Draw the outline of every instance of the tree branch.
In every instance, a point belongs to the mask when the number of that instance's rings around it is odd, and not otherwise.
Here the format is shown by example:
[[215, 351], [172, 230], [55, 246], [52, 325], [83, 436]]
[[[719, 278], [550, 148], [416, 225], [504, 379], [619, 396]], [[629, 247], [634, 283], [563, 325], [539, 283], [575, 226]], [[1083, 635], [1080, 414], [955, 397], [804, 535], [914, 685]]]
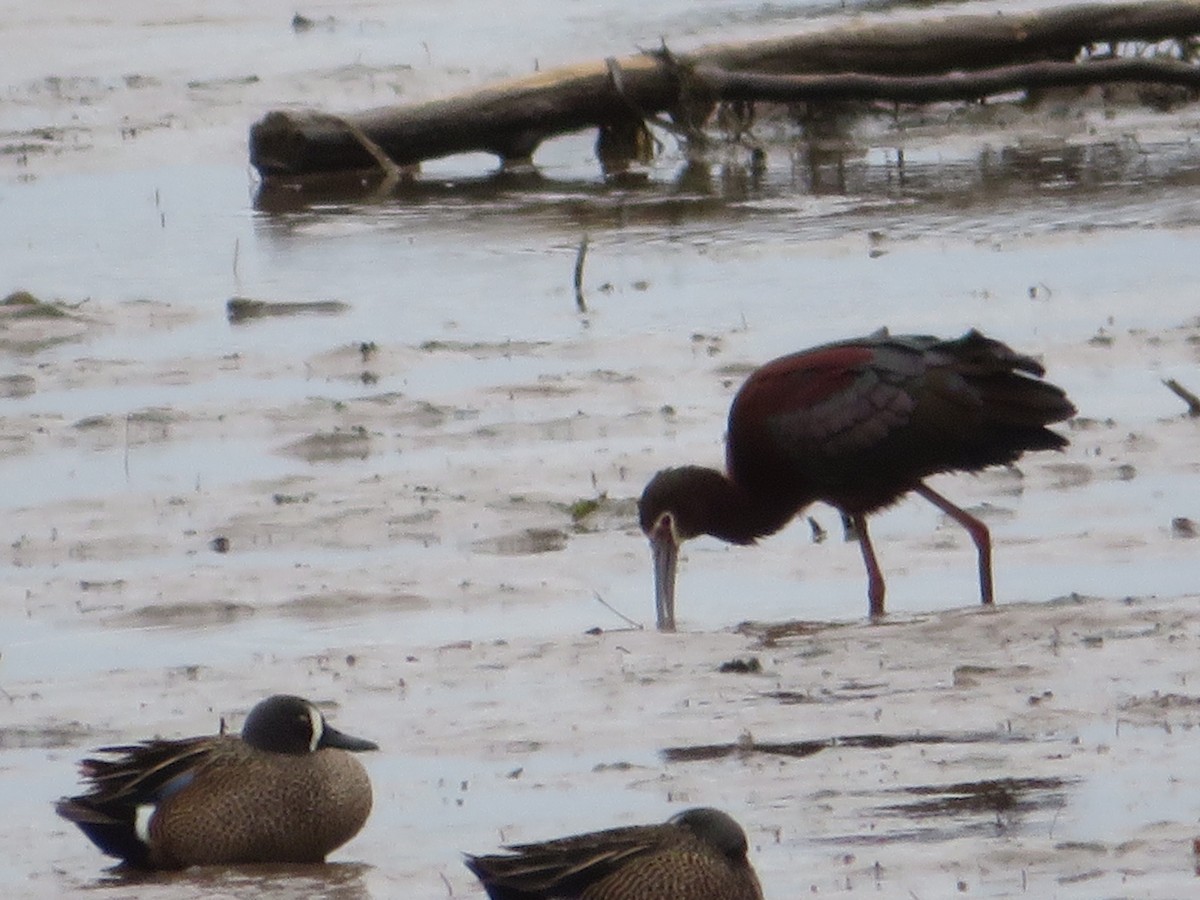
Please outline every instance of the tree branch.
[[340, 116], [300, 112], [271, 111], [251, 127], [250, 159], [265, 181], [331, 173], [406, 166], [449, 155], [483, 150], [496, 154], [503, 162], [526, 161], [545, 138], [596, 126], [612, 133], [616, 148], [646, 122], [662, 122], [664, 112], [691, 137], [704, 124], [715, 102], [875, 99], [908, 102], [971, 99], [1010, 90], [1119, 81], [1140, 81], [1200, 87], [1197, 70], [1177, 60], [1123, 59], [1074, 62], [1090, 45], [1135, 40], [1151, 43], [1200, 35], [1200, 0], [1153, 0], [1143, 3], [1087, 4], [1013, 15], [962, 15], [930, 20], [852, 25], [769, 40], [709, 46], [679, 57], [664, 50], [546, 72], [466, 94], [404, 107], [390, 107]]
[[1170, 59], [1109, 59], [1083, 62], [1037, 62], [964, 72], [953, 72], [942, 75], [897, 76], [850, 73], [826, 75], [776, 75], [742, 72], [730, 72], [710, 67], [697, 68], [692, 75], [720, 101], [768, 101], [772, 102], [878, 100], [915, 103], [975, 99], [1009, 91], [1122, 82], [1140, 82], [1170, 84], [1200, 89], [1200, 67]]

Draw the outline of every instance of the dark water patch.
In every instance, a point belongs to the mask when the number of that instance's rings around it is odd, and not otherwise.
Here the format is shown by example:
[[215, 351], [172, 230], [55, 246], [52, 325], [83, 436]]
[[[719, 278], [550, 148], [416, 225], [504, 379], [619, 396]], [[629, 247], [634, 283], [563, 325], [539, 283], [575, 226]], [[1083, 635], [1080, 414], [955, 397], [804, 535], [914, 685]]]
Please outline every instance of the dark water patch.
[[272, 494], [272, 501], [275, 505], [279, 506], [310, 503], [316, 496], [315, 492], [309, 491], [295, 494], [279, 492]]
[[940, 785], [924, 785], [903, 787], [887, 793], [920, 798], [912, 801], [880, 806], [876, 808], [879, 813], [913, 818], [980, 813], [1020, 813], [1042, 808], [1060, 808], [1066, 805], [1066, 789], [1078, 780], [1054, 777], [1006, 778]]
[[782, 705], [790, 705], [813, 704], [826, 702], [807, 692], [781, 690], [777, 691], [764, 692], [760, 696], [778, 701]]
[[397, 392], [378, 393], [335, 403], [335, 410], [342, 411], [353, 409], [355, 404], [389, 407], [389, 423], [400, 424], [426, 429], [437, 429], [449, 422], [469, 421], [479, 418], [481, 410], [437, 404], [424, 399], [412, 400]]
[[0, 750], [35, 749], [56, 749], [78, 745], [95, 739], [96, 734], [95, 730], [76, 721], [37, 726], [27, 725], [0, 727]]
[[613, 498], [606, 495], [582, 498], [570, 504], [562, 505], [563, 512], [569, 516], [574, 530], [579, 533], [592, 533], [610, 530], [622, 530], [630, 527], [637, 519], [636, 501], [632, 498]]
[[748, 620], [741, 623], [735, 627], [734, 632], [756, 639], [759, 648], [772, 648], [793, 639], [812, 637], [840, 626], [836, 623], [806, 620], [795, 620], [776, 623], [752, 621]]
[[338, 315], [350, 309], [350, 305], [339, 301], [280, 302], [272, 302], [236, 297], [226, 302], [226, 316], [231, 323], [243, 323], [251, 320], [276, 317], [307, 315]]
[[883, 793], [919, 797], [911, 801], [874, 807], [874, 814], [898, 822], [898, 827], [889, 827], [883, 822], [869, 833], [842, 834], [823, 837], [818, 840], [835, 846], [893, 844], [900, 842], [938, 844], [970, 837], [990, 837], [1011, 832], [1026, 818], [1047, 810], [1057, 812], [1067, 806], [1069, 789], [1080, 780], [1052, 777], [1039, 778], [1005, 778], [941, 785], [920, 785], [894, 789]]
[[[28, 434], [22, 433], [10, 433], [8, 434], [0, 434], [0, 458], [19, 456], [26, 453], [32, 448], [33, 442]], [[14, 549], [16, 548], [16, 542], [13, 543]]]
[[[0, 300], [0, 348], [17, 354], [30, 355], [68, 341], [79, 339], [86, 330], [87, 321], [74, 311], [83, 303], [69, 305], [58, 301], [46, 301], [25, 290], [17, 290]], [[26, 392], [3, 395], [12, 398], [26, 396]]]
[[81, 591], [88, 592], [104, 592], [109, 591], [120, 592], [124, 590], [127, 584], [126, 580], [121, 578], [115, 578], [111, 579], [81, 579], [78, 584]]
[[1118, 708], [1125, 715], [1135, 720], [1134, 724], [1143, 723], [1161, 726], [1171, 723], [1182, 726], [1190, 726], [1200, 722], [1200, 696], [1168, 692], [1154, 691], [1148, 695], [1131, 697], [1121, 702]]
[[[835, 689], [824, 690], [819, 694], [786, 690], [765, 691], [758, 696], [775, 700], [782, 705], [812, 704], [871, 699], [887, 694], [894, 695], [897, 691], [889, 690], [885, 683], [869, 684], [854, 682], [848, 682]], [[801, 655], [797, 658], [803, 659], [827, 654], [832, 651], [824, 649], [817, 653]]]
[[327, 462], [336, 462], [346, 460], [366, 460], [370, 454], [370, 437], [365, 428], [360, 426], [344, 430], [338, 429], [333, 431], [316, 433], [287, 445], [282, 452], [310, 463]]
[[429, 609], [431, 604], [428, 598], [419, 595], [402, 593], [388, 594], [366, 594], [347, 591], [331, 591], [325, 593], [305, 595], [283, 603], [276, 608], [282, 614], [308, 620], [338, 620], [383, 612], [410, 612]]
[[529, 528], [512, 533], [473, 542], [471, 546], [475, 552], [503, 556], [519, 556], [540, 554], [565, 550], [569, 535], [561, 529], [549, 528]]
[[37, 386], [36, 379], [31, 376], [22, 374], [15, 374], [11, 375], [0, 375], [0, 399], [12, 399], [30, 396], [36, 392]]
[[1179, 539], [1195, 539], [1198, 535], [1198, 531], [1196, 522], [1190, 518], [1182, 516], [1172, 518], [1170, 525], [1171, 537]]
[[761, 674], [762, 670], [762, 666], [760, 660], [756, 657], [751, 657], [747, 658], [737, 658], [721, 663], [718, 667], [718, 672], [722, 673], [745, 674]]
[[536, 384], [514, 385], [497, 385], [489, 390], [489, 393], [503, 396], [510, 400], [521, 399], [548, 399], [565, 397], [575, 395], [580, 392], [580, 388], [561, 383], [561, 378], [553, 376], [546, 376]]
[[1056, 878], [1056, 882], [1061, 885], [1070, 885], [1088, 882], [1104, 877], [1107, 873], [1106, 869], [1095, 868], [1084, 872], [1060, 876]]
[[888, 749], [910, 745], [924, 746], [928, 745], [1007, 744], [1029, 740], [1023, 737], [993, 732], [966, 732], [962, 733], [934, 733], [910, 735], [867, 734], [788, 742], [761, 742], [748, 738], [727, 744], [696, 745], [666, 748], [659, 752], [667, 762], [688, 762], [712, 760], [755, 753], [801, 758], [832, 748], [851, 748], [871, 750]]
[[1073, 462], [1051, 462], [1042, 464], [1043, 470], [1052, 474], [1053, 478], [1047, 486], [1050, 490], [1066, 490], [1084, 487], [1090, 483], [1096, 475], [1094, 469], [1089, 463]]
[[178, 604], [150, 604], [116, 617], [110, 621], [120, 626], [190, 628], [230, 624], [255, 615], [254, 607], [242, 603], [215, 600], [210, 602]]
[[952, 682], [957, 688], [975, 687], [992, 679], [1014, 677], [1025, 677], [1031, 674], [1034, 669], [1030, 666], [1021, 664], [1013, 666], [1000, 667], [996, 666], [983, 666], [971, 664], [964, 664], [954, 668], [952, 675]]
[[65, 318], [69, 316], [62, 305], [43, 301], [27, 291], [18, 290], [0, 300], [0, 309], [5, 319], [11, 320], [30, 319], [52, 319]]
[[420, 344], [420, 349], [427, 352], [465, 353], [477, 359], [492, 358], [510, 358], [516, 356], [534, 356], [553, 347], [550, 342], [538, 341], [507, 340], [494, 342], [480, 341], [427, 340]]
[[91, 416], [87, 416], [76, 421], [72, 427], [79, 430], [85, 430], [106, 429], [111, 428], [115, 425], [115, 421], [112, 416], [104, 415], [95, 415]]

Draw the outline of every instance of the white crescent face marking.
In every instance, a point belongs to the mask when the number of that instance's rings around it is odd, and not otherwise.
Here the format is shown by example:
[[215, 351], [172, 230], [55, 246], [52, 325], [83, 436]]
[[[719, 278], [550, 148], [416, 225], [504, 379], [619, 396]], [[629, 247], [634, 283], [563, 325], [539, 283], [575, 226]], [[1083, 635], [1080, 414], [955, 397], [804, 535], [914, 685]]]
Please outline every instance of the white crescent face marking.
[[156, 811], [156, 805], [150, 804], [144, 804], [136, 807], [135, 814], [135, 834], [142, 843], [149, 846], [151, 842], [150, 837], [150, 827], [151, 821]]
[[311, 724], [311, 738], [309, 748], [310, 753], [316, 752], [320, 743], [323, 733], [324, 728], [322, 715], [318, 709], [310, 703], [308, 707]]

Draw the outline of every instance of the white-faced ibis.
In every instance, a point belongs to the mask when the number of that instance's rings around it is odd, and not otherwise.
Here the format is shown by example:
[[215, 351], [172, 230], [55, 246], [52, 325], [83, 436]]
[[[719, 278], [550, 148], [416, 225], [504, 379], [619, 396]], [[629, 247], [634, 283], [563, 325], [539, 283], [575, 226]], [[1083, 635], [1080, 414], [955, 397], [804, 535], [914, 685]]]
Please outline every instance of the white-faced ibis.
[[728, 420], [725, 474], [699, 465], [664, 469], [651, 478], [639, 501], [640, 525], [652, 544], [659, 630], [674, 631], [674, 582], [679, 543], [705, 533], [734, 544], [750, 544], [781, 529], [804, 508], [818, 499], [839, 509], [855, 527], [866, 567], [871, 617], [883, 616], [885, 584], [868, 535], [867, 516], [915, 491], [966, 528], [978, 550], [982, 603], [993, 603], [990, 535], [985, 524], [927, 486], [923, 480], [931, 475], [1014, 463], [1027, 450], [1063, 449], [1069, 441], [1045, 426], [1070, 418], [1076, 411], [1062, 389], [1041, 380], [1045, 370], [1037, 361], [973, 330], [953, 341], [929, 336], [891, 336], [884, 330], [868, 337], [827, 344], [776, 359], [753, 372], [734, 397]]
[[724, 812], [709, 808], [686, 809], [663, 824], [621, 827], [542, 842], [507, 847], [508, 853], [488, 856], [466, 856], [465, 863], [482, 882], [491, 900], [710, 900], [763, 900], [759, 881], [747, 857], [748, 843], [740, 824]]

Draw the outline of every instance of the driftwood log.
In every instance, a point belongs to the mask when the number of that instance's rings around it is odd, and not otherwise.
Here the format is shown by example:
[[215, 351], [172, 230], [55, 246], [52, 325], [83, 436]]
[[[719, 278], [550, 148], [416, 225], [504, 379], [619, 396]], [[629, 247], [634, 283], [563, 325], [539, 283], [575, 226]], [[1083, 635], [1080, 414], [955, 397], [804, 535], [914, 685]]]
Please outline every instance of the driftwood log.
[[1121, 42], [1157, 43], [1173, 39], [1189, 58], [1194, 35], [1200, 35], [1200, 0], [1154, 0], [1145, 3], [1085, 4], [1016, 15], [963, 15], [923, 21], [860, 23], [772, 40], [709, 46], [678, 57], [665, 50], [559, 69], [465, 94], [408, 106], [394, 106], [338, 116], [321, 112], [270, 111], [250, 129], [250, 160], [266, 182], [383, 168], [394, 178], [398, 168], [457, 153], [488, 151], [507, 163], [528, 161], [540, 143], [553, 136], [598, 127], [602, 160], [606, 144], [632, 157], [647, 120], [697, 136], [718, 102], [881, 100], [912, 103], [981, 98], [1006, 91], [1118, 81], [1157, 82], [1200, 89], [1200, 69], [1185, 60], [1165, 58], [1092, 58], [1084, 51], [1100, 46], [1111, 54]]

